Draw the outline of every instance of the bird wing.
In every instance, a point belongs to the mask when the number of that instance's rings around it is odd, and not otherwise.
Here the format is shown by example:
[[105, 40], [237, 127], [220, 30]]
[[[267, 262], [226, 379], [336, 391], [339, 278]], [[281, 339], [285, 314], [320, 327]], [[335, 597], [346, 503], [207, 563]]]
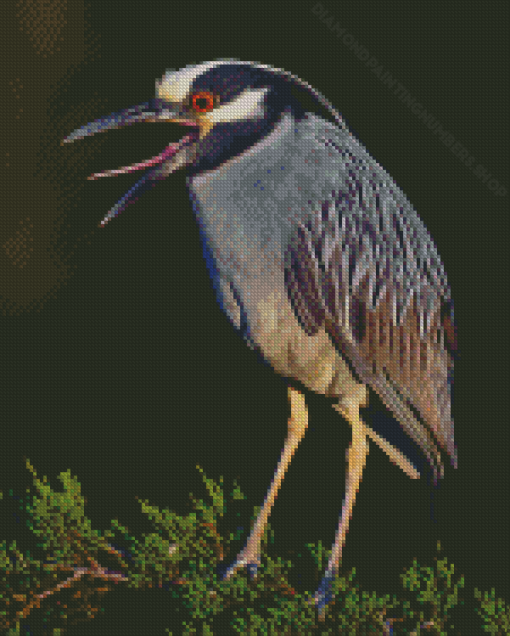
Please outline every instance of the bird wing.
[[298, 320], [307, 334], [312, 335], [323, 326], [359, 381], [372, 387], [398, 420], [406, 433], [419, 445], [433, 468], [435, 477], [442, 476], [444, 468], [436, 442], [456, 461], [450, 405], [453, 376], [453, 354], [456, 348], [453, 306], [442, 265], [424, 225], [412, 208], [384, 205], [379, 198], [368, 214], [363, 206], [346, 205], [346, 196], [337, 193], [311, 214], [308, 221], [299, 224], [285, 251], [285, 278], [289, 297]]

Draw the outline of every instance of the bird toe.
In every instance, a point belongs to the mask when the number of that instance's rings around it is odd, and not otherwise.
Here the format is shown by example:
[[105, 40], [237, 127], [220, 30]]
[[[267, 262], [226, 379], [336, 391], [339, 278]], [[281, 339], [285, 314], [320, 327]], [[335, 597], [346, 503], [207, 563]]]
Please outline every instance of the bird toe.
[[242, 568], [246, 568], [251, 581], [256, 577], [260, 563], [255, 559], [250, 559], [241, 553], [233, 563], [229, 564], [224, 564], [222, 563], [218, 564], [217, 569], [218, 578], [225, 580], [230, 579], [236, 572]]
[[314, 598], [314, 602], [319, 613], [319, 617], [324, 618], [326, 608], [333, 599], [333, 583], [335, 576], [335, 572], [327, 572], [322, 579]]

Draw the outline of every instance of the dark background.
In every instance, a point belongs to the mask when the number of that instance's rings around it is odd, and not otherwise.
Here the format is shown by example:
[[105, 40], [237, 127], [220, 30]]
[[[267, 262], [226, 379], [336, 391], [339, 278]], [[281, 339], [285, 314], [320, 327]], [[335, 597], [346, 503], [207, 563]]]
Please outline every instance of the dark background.
[[[102, 230], [96, 225], [141, 174], [87, 182], [90, 173], [147, 159], [184, 134], [182, 128], [165, 124], [135, 126], [60, 147], [60, 140], [77, 126], [153, 97], [155, 80], [168, 69], [227, 56], [256, 61], [287, 69], [312, 84], [336, 106], [372, 155], [389, 171], [419, 212], [439, 248], [453, 292], [462, 358], [456, 363], [454, 415], [460, 468], [450, 469], [434, 497], [434, 523], [430, 513], [431, 490], [425, 480], [410, 480], [373, 444], [352, 519], [342, 565], [346, 573], [354, 566], [361, 589], [400, 594], [400, 574], [416, 557], [421, 565], [432, 565], [438, 539], [447, 558], [465, 578], [464, 600], [471, 611], [474, 586], [509, 600], [508, 516], [508, 197], [493, 194], [390, 89], [311, 11], [315, 3], [98, 2], [85, 6], [77, 1], [56, 4], [45, 14], [36, 2], [1, 3], [2, 195], [0, 222], [0, 392], [2, 435], [0, 445], [0, 537], [28, 546], [30, 535], [7, 492], [22, 494], [32, 483], [24, 457], [59, 490], [58, 474], [68, 469], [79, 477], [93, 527], [104, 530], [115, 517], [136, 535], [153, 530], [133, 496], [184, 514], [191, 494], [207, 497], [197, 464], [214, 480], [223, 474], [227, 491], [235, 477], [248, 499], [240, 519], [227, 519], [222, 530], [248, 525], [252, 508], [262, 503], [285, 438], [288, 414], [286, 383], [245, 347], [215, 303], [182, 173], [170, 176]], [[325, 2], [323, 7], [508, 190], [507, 4]], [[316, 586], [311, 559], [297, 557], [307, 543], [320, 541], [331, 547], [344, 494], [345, 452], [350, 440], [350, 429], [322, 396], [307, 394], [311, 426], [293, 461], [270, 520], [275, 533], [274, 554], [295, 561], [291, 582], [301, 591]], [[181, 621], [166, 594], [143, 596], [118, 590], [107, 597], [105, 616], [72, 629], [75, 634], [161, 634]], [[455, 621], [465, 635], [482, 633], [473, 612], [473, 625]]]

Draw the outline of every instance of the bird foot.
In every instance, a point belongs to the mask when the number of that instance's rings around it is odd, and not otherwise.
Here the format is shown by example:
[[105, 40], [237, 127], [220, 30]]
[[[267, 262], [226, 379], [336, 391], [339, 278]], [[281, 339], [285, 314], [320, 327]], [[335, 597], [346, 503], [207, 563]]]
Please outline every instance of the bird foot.
[[246, 567], [251, 581], [257, 576], [257, 571], [260, 565], [260, 557], [255, 556], [244, 550], [242, 550], [234, 563], [225, 569], [223, 571], [221, 578], [224, 580], [229, 580], [236, 572], [239, 568]]
[[315, 605], [318, 611], [318, 616], [320, 621], [324, 621], [325, 617], [326, 609], [333, 599], [333, 582], [335, 578], [335, 572], [326, 572], [316, 592], [314, 597], [310, 599], [310, 604]]

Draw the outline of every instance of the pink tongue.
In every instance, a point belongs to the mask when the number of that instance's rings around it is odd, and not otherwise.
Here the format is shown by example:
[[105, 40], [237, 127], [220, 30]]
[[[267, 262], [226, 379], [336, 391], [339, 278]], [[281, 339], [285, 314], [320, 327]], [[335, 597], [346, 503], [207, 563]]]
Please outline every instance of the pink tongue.
[[119, 168], [119, 169], [108, 170], [98, 173], [94, 173], [87, 178], [90, 180], [94, 180], [100, 177], [113, 176], [128, 173], [147, 168], [147, 167], [159, 164], [175, 155], [185, 144], [196, 136], [193, 135], [186, 135], [178, 142], [169, 144], [160, 154], [142, 162]]

